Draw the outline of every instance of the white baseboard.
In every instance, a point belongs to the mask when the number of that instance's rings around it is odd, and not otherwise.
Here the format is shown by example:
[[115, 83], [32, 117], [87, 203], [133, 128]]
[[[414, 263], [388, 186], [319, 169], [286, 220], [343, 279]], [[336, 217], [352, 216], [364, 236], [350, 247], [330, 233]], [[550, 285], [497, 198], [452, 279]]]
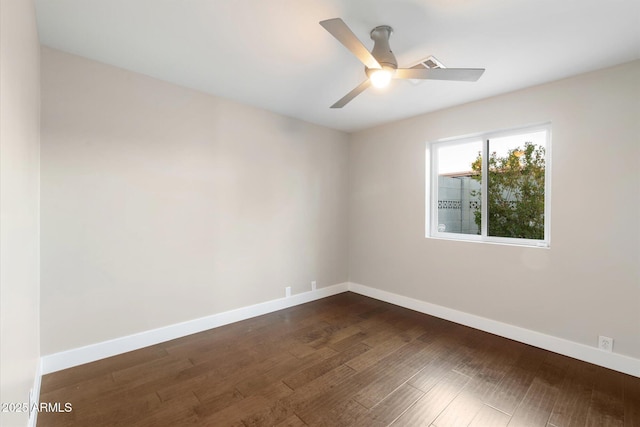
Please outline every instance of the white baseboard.
[[349, 291], [437, 317], [534, 346], [631, 375], [640, 377], [640, 360], [620, 354], [605, 352], [597, 348], [501, 322], [400, 295], [354, 283], [349, 283]]
[[29, 411], [28, 427], [36, 427], [37, 423], [38, 410], [39, 404], [42, 374], [42, 359], [40, 359], [37, 364], [33, 387], [32, 386], [29, 404]]
[[253, 305], [119, 338], [49, 355], [43, 356], [37, 379], [38, 397], [41, 375], [80, 365], [221, 326], [258, 316], [344, 292], [349, 291], [478, 329], [621, 372], [640, 377], [640, 360], [616, 353], [610, 353], [582, 344], [475, 315], [355, 283], [347, 282], [254, 305]]
[[315, 290], [228, 311], [172, 325], [82, 347], [48, 355], [42, 356], [42, 371], [43, 375], [120, 354], [203, 331], [247, 319], [344, 292], [348, 291], [348, 282], [320, 288]]

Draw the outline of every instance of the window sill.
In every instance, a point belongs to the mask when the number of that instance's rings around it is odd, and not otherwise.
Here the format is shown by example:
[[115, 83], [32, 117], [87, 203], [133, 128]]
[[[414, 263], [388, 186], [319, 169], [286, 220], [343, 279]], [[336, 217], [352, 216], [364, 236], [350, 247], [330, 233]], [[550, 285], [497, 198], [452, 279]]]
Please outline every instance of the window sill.
[[437, 236], [433, 236], [427, 235], [425, 239], [457, 242], [476, 243], [496, 245], [542, 249], [550, 249], [550, 245], [549, 242], [528, 240], [520, 242], [515, 239], [509, 239], [504, 241], [498, 240], [492, 240], [477, 238], [477, 239], [465, 237]]

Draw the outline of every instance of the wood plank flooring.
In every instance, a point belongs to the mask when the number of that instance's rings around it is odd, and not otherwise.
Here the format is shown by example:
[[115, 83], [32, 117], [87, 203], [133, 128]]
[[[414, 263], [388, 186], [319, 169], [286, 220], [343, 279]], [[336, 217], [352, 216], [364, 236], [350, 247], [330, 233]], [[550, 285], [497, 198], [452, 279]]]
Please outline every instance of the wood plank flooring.
[[553, 427], [596, 426], [640, 427], [640, 379], [352, 293], [346, 293], [44, 376], [40, 402], [71, 402], [73, 410], [67, 413], [39, 413], [38, 426], [335, 426], [530, 426]]

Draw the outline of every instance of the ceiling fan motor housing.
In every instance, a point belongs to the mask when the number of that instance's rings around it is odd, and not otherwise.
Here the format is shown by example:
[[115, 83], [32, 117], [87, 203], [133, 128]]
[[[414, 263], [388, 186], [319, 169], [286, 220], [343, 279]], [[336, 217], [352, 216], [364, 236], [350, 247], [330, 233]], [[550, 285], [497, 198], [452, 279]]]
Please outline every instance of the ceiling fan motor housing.
[[[372, 55], [383, 68], [388, 68], [397, 69], [397, 61], [395, 56], [391, 50], [389, 43], [389, 39], [393, 31], [392, 27], [385, 25], [374, 28], [370, 34], [371, 39], [374, 40], [374, 46], [371, 52]], [[368, 68], [367, 73], [368, 75]]]

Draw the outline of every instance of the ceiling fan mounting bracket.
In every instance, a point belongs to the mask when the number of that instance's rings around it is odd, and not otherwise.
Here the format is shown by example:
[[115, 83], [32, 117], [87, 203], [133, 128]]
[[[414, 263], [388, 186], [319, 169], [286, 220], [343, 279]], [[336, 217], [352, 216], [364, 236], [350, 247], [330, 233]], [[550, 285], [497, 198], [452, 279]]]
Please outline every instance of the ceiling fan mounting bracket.
[[391, 36], [393, 32], [393, 28], [391, 26], [385, 25], [380, 25], [382, 26], [377, 26], [371, 30], [370, 35], [371, 39], [375, 41], [380, 35], [381, 34], [388, 40], [390, 36]]

